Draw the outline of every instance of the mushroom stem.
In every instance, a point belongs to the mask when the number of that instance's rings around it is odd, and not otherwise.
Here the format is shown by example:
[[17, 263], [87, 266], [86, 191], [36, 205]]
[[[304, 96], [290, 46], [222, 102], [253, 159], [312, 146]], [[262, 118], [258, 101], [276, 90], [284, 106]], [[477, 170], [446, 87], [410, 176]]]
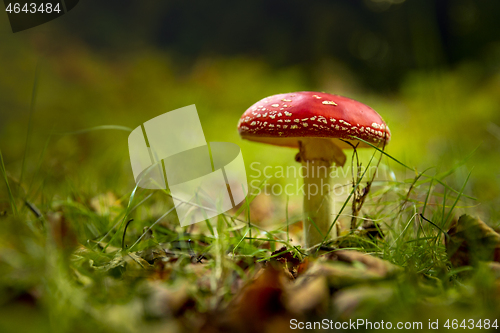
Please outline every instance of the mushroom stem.
[[299, 142], [300, 150], [297, 156], [297, 161], [302, 163], [304, 182], [304, 238], [306, 249], [320, 243], [325, 239], [337, 237], [337, 227], [332, 227], [329, 234], [328, 231], [335, 218], [334, 206], [332, 202], [331, 193], [333, 189], [333, 178], [331, 177], [332, 163], [343, 167], [346, 157], [340, 148], [333, 143], [332, 140], [320, 138], [307, 138]]

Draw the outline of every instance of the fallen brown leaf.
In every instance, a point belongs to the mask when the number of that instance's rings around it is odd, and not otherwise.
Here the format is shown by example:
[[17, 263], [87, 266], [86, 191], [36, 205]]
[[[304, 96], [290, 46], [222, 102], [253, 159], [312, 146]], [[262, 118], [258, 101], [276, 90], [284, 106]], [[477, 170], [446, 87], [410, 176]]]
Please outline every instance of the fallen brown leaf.
[[388, 301], [394, 295], [394, 290], [386, 286], [370, 286], [364, 285], [344, 289], [336, 294], [333, 299], [333, 304], [338, 316], [342, 320], [348, 320], [353, 317], [355, 313], [370, 313], [383, 306], [383, 303]]
[[359, 252], [350, 250], [340, 250], [326, 255], [313, 262], [302, 278], [306, 278], [312, 276], [326, 276], [329, 287], [338, 290], [350, 286], [358, 284], [382, 280], [390, 278], [400, 271], [401, 268], [389, 262], [373, 256]]
[[326, 276], [320, 275], [308, 276], [304, 278], [300, 278], [297, 282], [287, 288], [287, 293], [288, 297], [286, 299], [287, 308], [292, 312], [299, 315], [306, 314], [311, 314], [320, 316], [327, 311], [330, 297], [330, 293]]
[[401, 268], [387, 261], [371, 255], [364, 253], [356, 251], [350, 250], [339, 250], [325, 255], [326, 258], [330, 260], [343, 262], [351, 264], [358, 262], [364, 265], [368, 271], [382, 277], [390, 275], [400, 270]]
[[445, 239], [446, 249], [449, 258], [454, 266], [476, 265], [480, 261], [500, 261], [500, 235], [485, 223], [478, 218], [474, 218], [468, 215], [463, 215], [455, 222], [454, 222], [448, 232], [449, 237]]
[[50, 233], [53, 240], [56, 245], [62, 252], [66, 257], [73, 251], [78, 247], [78, 242], [76, 234], [74, 230], [70, 224], [65, 218], [62, 212], [49, 212], [47, 216], [49, 227]]
[[280, 331], [289, 330], [289, 322], [290, 316], [285, 306], [283, 281], [285, 280], [283, 270], [269, 263], [257, 276], [254, 281], [244, 287], [229, 305], [228, 310], [228, 318], [227, 327], [230, 327], [229, 331], [250, 332], [263, 332]]

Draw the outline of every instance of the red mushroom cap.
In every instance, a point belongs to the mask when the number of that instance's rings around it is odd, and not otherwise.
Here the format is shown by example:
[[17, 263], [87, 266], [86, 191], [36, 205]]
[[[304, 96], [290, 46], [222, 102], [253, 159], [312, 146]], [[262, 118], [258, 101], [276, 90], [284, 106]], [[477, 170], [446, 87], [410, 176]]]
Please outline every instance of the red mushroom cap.
[[357, 101], [341, 96], [324, 93], [306, 91], [269, 96], [256, 103], [246, 110], [239, 121], [238, 128], [240, 135], [245, 139], [277, 145], [292, 147], [298, 147], [298, 138], [311, 137], [332, 138], [340, 148], [352, 148], [340, 139], [351, 142], [355, 145], [359, 143], [358, 147], [365, 147], [369, 146], [353, 137], [357, 137], [376, 145], [389, 142], [391, 134], [389, 128], [379, 114], [371, 108]]

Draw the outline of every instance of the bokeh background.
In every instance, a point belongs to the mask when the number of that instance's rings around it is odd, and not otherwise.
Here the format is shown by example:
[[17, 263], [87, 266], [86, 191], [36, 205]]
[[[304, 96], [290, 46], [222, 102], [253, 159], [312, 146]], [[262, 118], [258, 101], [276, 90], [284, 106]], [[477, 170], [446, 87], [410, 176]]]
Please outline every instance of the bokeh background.
[[[208, 140], [226, 140], [241, 144], [247, 163], [258, 161], [264, 164], [292, 165], [294, 151], [241, 142], [235, 129], [238, 118], [247, 107], [267, 95], [291, 91], [314, 90], [345, 95], [370, 105], [382, 115], [393, 131], [393, 140], [387, 150], [402, 161], [420, 170], [435, 166], [434, 172], [445, 170], [473, 153], [457, 174], [460, 180], [472, 170], [467, 192], [478, 199], [478, 210], [495, 224], [498, 216], [500, 145], [500, 41], [498, 17], [500, 2], [491, 0], [447, 0], [280, 1], [211, 2], [197, 1], [86, 1], [62, 18], [24, 32], [11, 34], [6, 15], [0, 15], [0, 141], [7, 169], [19, 177], [29, 131], [26, 165], [28, 176], [37, 168], [40, 154], [47, 144], [47, 155], [40, 163], [46, 188], [61, 189], [60, 182], [71, 182], [76, 188], [103, 191], [131, 186], [132, 180], [127, 153], [127, 133], [119, 130], [101, 131], [78, 135], [56, 136], [46, 143], [51, 133], [69, 132], [102, 125], [118, 125], [132, 128], [161, 113], [190, 104], [197, 105]], [[37, 93], [30, 124], [30, 108], [37, 64], [39, 68]]]
[[[169, 1], [85, 0], [62, 18], [17, 34], [11, 32], [6, 14], [0, 13], [0, 147], [9, 175], [29, 188], [30, 198], [45, 211], [56, 200], [75, 194], [85, 197], [111, 192], [121, 196], [134, 187], [127, 146], [128, 132], [120, 129], [103, 129], [80, 133], [73, 132], [105, 125], [134, 127], [164, 112], [195, 103], [208, 141], [231, 141], [241, 146], [247, 166], [253, 162], [276, 166], [294, 165], [294, 150], [244, 142], [239, 138], [236, 127], [240, 115], [257, 100], [272, 94], [304, 90], [324, 91], [357, 99], [378, 111], [390, 126], [393, 139], [386, 151], [410, 166], [433, 175], [461, 165], [446, 181], [455, 188], [460, 188], [468, 174], [472, 172], [464, 193], [476, 199], [459, 206], [462, 210], [480, 217], [495, 227], [500, 223], [500, 51], [500, 1], [489, 0], [342, 0]], [[275, 211], [277, 217], [265, 216], [283, 220], [283, 196], [262, 203], [265, 211]], [[392, 161], [385, 160], [400, 181], [416, 176]], [[0, 211], [9, 210], [8, 197], [1, 183]], [[291, 198], [297, 205], [300, 212], [300, 198]], [[290, 180], [270, 179], [269, 184]], [[365, 163], [371, 152], [362, 152]]]

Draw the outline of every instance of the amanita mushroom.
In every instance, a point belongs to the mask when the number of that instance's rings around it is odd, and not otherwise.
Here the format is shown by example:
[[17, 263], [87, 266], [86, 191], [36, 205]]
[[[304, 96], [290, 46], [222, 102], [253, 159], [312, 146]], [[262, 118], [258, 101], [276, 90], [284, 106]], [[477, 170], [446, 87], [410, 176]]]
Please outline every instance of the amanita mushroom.
[[388, 143], [391, 135], [388, 127], [378, 113], [369, 107], [357, 101], [341, 96], [317, 92], [297, 92], [270, 96], [259, 101], [246, 110], [239, 121], [238, 129], [242, 138], [258, 142], [300, 149], [295, 159], [303, 164], [304, 180], [304, 230], [305, 246], [310, 247], [323, 241], [327, 236], [336, 237], [336, 228], [331, 228], [331, 232], [327, 235], [330, 225], [335, 219], [330, 196], [332, 181], [330, 174], [333, 162], [338, 166], [345, 165], [346, 157], [342, 150], [352, 148], [346, 141], [359, 148], [370, 146], [354, 137], [360, 138], [375, 145], [383, 145]]

